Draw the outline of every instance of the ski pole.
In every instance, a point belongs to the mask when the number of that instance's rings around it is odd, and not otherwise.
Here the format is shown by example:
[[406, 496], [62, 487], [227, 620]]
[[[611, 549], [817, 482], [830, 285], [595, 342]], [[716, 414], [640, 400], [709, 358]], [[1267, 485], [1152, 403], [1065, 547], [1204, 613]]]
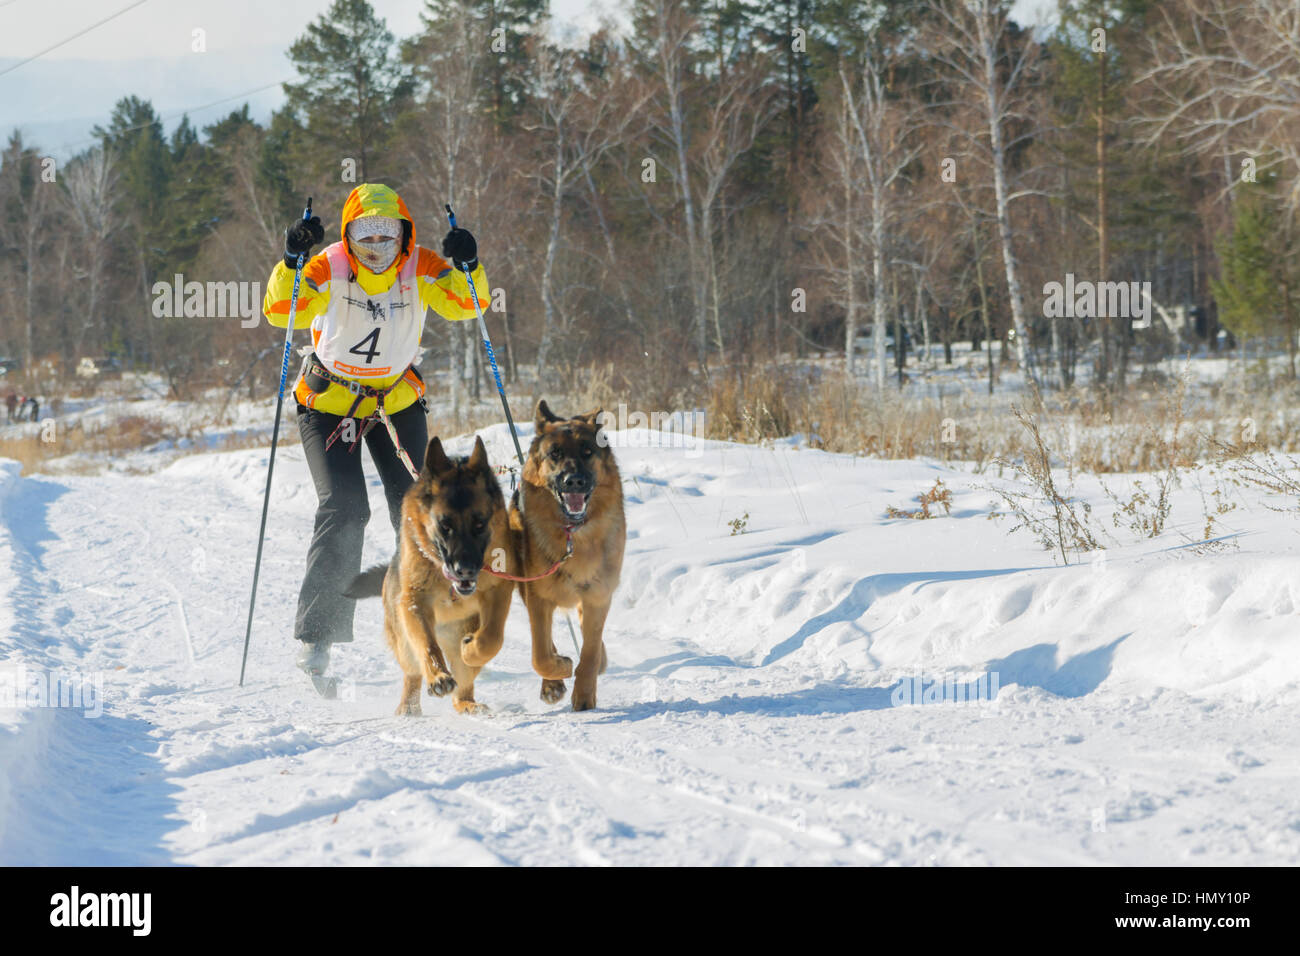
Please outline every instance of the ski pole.
[[[481, 337], [488, 358], [510, 430], [520, 467], [520, 479], [521, 485], [523, 480], [522, 475], [525, 463], [515, 425], [509, 409], [502, 380], [482, 310], [479, 305], [474, 283], [467, 262], [459, 263], [466, 277], [478, 320]], [[566, 612], [565, 618], [577, 656], [581, 656], [571, 618]], [[455, 215], [450, 205], [445, 205], [451, 229], [457, 228]], [[518, 498], [521, 514], [524, 507], [524, 495], [521, 488]]]
[[[475, 286], [467, 262], [459, 263], [466, 277], [478, 320], [481, 337], [494, 377], [496, 385], [510, 430], [520, 467], [522, 481], [522, 470], [525, 463], [514, 422], [507, 402], [502, 380], [483, 314], [478, 302]], [[449, 204], [445, 204], [451, 229], [457, 228], [455, 215]]]
[[[243, 685], [248, 651], [250, 642], [256, 595], [263, 549], [272, 479], [285, 386], [290, 358], [292, 337], [298, 296], [306, 253], [302, 252], [297, 257], [294, 280], [289, 309], [279, 381], [276, 411], [274, 422], [263, 507], [261, 517], [245, 640], [243, 650], [239, 686]], [[304, 222], [310, 220], [312, 200], [309, 196], [302, 218]]]

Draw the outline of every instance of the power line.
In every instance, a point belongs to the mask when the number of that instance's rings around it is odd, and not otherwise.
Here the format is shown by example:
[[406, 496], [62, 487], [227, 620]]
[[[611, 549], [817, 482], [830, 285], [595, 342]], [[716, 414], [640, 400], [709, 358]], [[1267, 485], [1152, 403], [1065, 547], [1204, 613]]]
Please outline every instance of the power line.
[[[198, 106], [186, 108], [158, 118], [153, 121], [139, 124], [119, 130], [110, 131], [113, 136], [117, 136], [156, 125], [162, 125], [174, 119], [196, 113], [276, 87], [291, 81], [284, 79]], [[65, 144], [57, 149], [61, 151], [68, 151], [99, 142], [98, 136], [72, 144]]]
[[28, 57], [6, 68], [0, 70], [0, 77], [40, 57], [110, 21], [134, 8], [140, 6], [148, 0], [137, 0], [124, 8], [39, 52]]

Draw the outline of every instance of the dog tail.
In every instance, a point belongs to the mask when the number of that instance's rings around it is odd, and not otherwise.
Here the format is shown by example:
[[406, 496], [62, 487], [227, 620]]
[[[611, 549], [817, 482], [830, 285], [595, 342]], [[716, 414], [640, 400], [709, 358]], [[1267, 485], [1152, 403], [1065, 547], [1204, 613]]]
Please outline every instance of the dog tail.
[[356, 600], [381, 596], [383, 592], [383, 584], [385, 576], [390, 567], [387, 563], [373, 566], [354, 577], [342, 594], [347, 597]]

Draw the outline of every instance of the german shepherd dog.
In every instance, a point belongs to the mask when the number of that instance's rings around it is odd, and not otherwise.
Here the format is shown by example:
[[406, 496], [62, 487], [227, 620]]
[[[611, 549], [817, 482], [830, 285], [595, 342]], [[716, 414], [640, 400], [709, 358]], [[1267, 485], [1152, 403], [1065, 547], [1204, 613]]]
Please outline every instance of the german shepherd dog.
[[518, 573], [504, 499], [480, 438], [467, 460], [450, 461], [438, 437], [431, 438], [420, 474], [402, 501], [400, 549], [389, 564], [376, 566], [355, 577], [345, 593], [354, 599], [383, 595], [385, 636], [406, 677], [396, 715], [421, 715], [420, 687], [426, 681], [429, 694], [441, 697], [451, 692], [456, 711], [473, 713], [487, 710], [474, 700], [474, 682], [479, 672], [501, 649], [514, 583], [484, 572], [485, 558], [496, 572]]
[[[598, 440], [600, 409], [565, 421], [552, 413], [543, 399], [535, 409], [536, 432], [509, 515], [524, 578], [538, 577], [519, 585], [529, 616], [532, 638], [532, 665], [542, 678], [541, 699], [556, 704], [565, 694], [565, 679], [574, 675], [572, 706], [578, 712], [597, 706], [597, 676], [606, 669], [603, 629], [621, 571], [626, 538], [621, 479], [612, 453], [604, 440]], [[571, 659], [558, 654], [552, 640], [553, 613], [557, 607], [570, 608], [577, 606], [584, 641], [575, 676]]]

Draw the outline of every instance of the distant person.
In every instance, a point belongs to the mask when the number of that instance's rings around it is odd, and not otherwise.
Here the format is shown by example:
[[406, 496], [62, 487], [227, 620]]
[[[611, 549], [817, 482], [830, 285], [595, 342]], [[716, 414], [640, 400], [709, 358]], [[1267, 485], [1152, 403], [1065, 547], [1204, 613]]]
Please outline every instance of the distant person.
[[39, 408], [38, 400], [34, 397], [28, 397], [24, 405], [29, 409], [28, 420], [34, 422], [38, 420]]
[[7, 412], [7, 421], [11, 423], [14, 421], [15, 410], [18, 404], [18, 397], [15, 391], [11, 389], [6, 393], [5, 401]]

